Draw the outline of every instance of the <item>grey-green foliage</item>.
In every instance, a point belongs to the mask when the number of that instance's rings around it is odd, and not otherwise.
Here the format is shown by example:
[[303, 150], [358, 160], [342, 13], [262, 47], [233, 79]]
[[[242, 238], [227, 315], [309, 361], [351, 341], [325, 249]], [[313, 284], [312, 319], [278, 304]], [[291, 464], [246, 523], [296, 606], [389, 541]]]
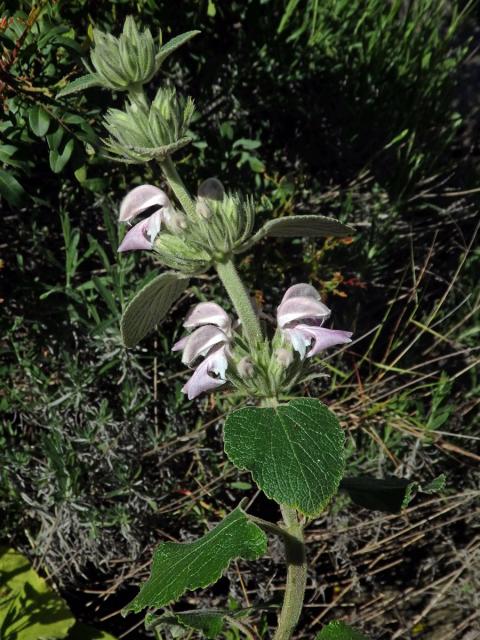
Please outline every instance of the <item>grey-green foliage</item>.
[[241, 252], [253, 229], [255, 218], [255, 204], [252, 197], [243, 197], [238, 193], [226, 193], [220, 198], [205, 198], [198, 196], [196, 207], [196, 227], [200, 233], [199, 237], [194, 229], [192, 232], [192, 241], [195, 241], [195, 235], [197, 235], [197, 241], [214, 253], [227, 255], [231, 252]]
[[121, 329], [124, 342], [126, 347], [133, 347], [154, 327], [163, 320], [171, 306], [188, 286], [189, 281], [186, 277], [174, 272], [163, 272], [139, 291], [129, 303], [122, 316]]
[[295, 215], [291, 216], [278, 218], [267, 221], [252, 237], [249, 242], [245, 243], [237, 252], [244, 251], [265, 237], [279, 237], [283, 238], [306, 237], [344, 237], [354, 235], [356, 231], [351, 226], [341, 223], [338, 219], [317, 215]]
[[97, 29], [94, 30], [94, 39], [95, 45], [91, 53], [91, 63], [102, 85], [111, 89], [128, 89], [131, 85], [147, 83], [156, 72], [155, 57], [155, 43], [149, 28], [140, 33], [132, 16], [127, 16], [124, 25], [123, 32], [118, 38], [108, 33], [103, 33]]

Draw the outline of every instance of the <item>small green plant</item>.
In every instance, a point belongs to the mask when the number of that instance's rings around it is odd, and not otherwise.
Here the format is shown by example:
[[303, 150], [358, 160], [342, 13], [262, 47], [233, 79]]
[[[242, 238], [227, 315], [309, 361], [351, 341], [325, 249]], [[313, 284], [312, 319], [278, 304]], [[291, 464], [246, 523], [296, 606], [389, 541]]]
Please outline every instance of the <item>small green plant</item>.
[[[331, 314], [312, 284], [296, 283], [288, 288], [277, 306], [276, 319], [266, 317], [252, 301], [235, 265], [236, 257], [266, 238], [350, 237], [355, 230], [336, 219], [315, 215], [290, 215], [268, 220], [255, 231], [255, 199], [238, 192], [228, 192], [216, 177], [203, 181], [193, 197], [183, 182], [172, 156], [192, 141], [188, 129], [193, 113], [193, 100], [179, 96], [170, 86], [160, 87], [151, 103], [144, 85], [159, 68], [151, 61], [177, 48], [198, 32], [189, 32], [162, 46], [155, 55], [150, 32], [139, 33], [132, 18], [128, 18], [120, 38], [96, 32], [89, 76], [64, 87], [62, 96], [97, 85], [127, 92], [124, 108], [107, 111], [104, 122], [108, 134], [104, 148], [115, 161], [139, 164], [157, 161], [177, 201], [156, 185], [143, 184], [128, 192], [120, 206], [120, 223], [131, 225], [117, 251], [150, 251], [160, 264], [171, 269], [153, 277], [128, 303], [120, 321], [125, 346], [134, 347], [163, 320], [193, 279], [213, 268], [224, 287], [236, 318], [215, 302], [201, 301], [190, 310], [183, 324], [186, 333], [171, 349], [182, 353], [182, 362], [194, 371], [182, 390], [190, 399], [228, 385], [244, 405], [227, 414], [224, 427], [225, 452], [233, 466], [249, 472], [259, 489], [278, 504], [284, 522], [280, 524], [250, 515], [243, 502], [204, 535], [191, 543], [162, 542], [155, 552], [150, 576], [124, 612], [149, 610], [145, 621], [149, 627], [187, 627], [214, 638], [227, 626], [240, 630], [249, 638], [255, 637], [248, 621], [254, 610], [232, 614], [228, 609], [177, 612], [167, 609], [187, 592], [216, 582], [234, 559], [254, 560], [267, 552], [267, 534], [276, 536], [284, 543], [287, 577], [283, 604], [278, 613], [274, 640], [288, 640], [294, 632], [302, 614], [307, 574], [304, 528], [322, 512], [341, 487], [361, 505], [396, 512], [408, 503], [416, 486], [412, 481], [395, 479], [345, 478], [345, 448], [343, 431], [335, 414], [317, 399], [295, 395], [300, 385], [306, 385], [316, 367], [314, 359], [333, 346], [350, 344], [352, 332], [324, 327]], [[323, 627], [317, 640], [362, 640], [363, 636], [340, 621]], [[441, 481], [424, 491], [440, 489]]]

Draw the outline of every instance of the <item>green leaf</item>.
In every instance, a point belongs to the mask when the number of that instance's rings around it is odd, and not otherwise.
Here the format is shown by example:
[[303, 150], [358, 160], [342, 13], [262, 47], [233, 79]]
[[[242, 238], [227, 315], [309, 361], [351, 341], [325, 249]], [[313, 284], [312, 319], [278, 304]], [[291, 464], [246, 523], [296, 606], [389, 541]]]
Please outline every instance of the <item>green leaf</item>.
[[73, 138], [66, 143], [62, 153], [59, 153], [57, 149], [51, 149], [49, 153], [49, 160], [51, 169], [55, 173], [59, 173], [63, 170], [70, 158], [74, 149], [75, 142]]
[[434, 494], [440, 492], [445, 488], [446, 480], [446, 474], [441, 474], [435, 478], [425, 486], [423, 484], [420, 488], [420, 492], [428, 494]]
[[316, 636], [316, 640], [368, 640], [365, 636], [351, 627], [342, 622], [335, 621], [330, 623]]
[[215, 17], [216, 13], [216, 8], [215, 4], [213, 0], [208, 0], [207, 15], [212, 18]]
[[242, 147], [243, 149], [250, 150], [258, 149], [261, 145], [261, 141], [257, 140], [242, 138], [240, 138], [233, 143], [232, 148], [234, 149], [237, 147]]
[[378, 479], [369, 476], [344, 478], [340, 484], [340, 489], [345, 490], [353, 502], [359, 506], [369, 509], [390, 513], [398, 513], [407, 507], [418, 492], [428, 494], [438, 493], [445, 487], [445, 475], [441, 474], [425, 486], [420, 485], [417, 481], [393, 477]]
[[346, 491], [353, 502], [358, 505], [365, 508], [390, 513], [397, 513], [407, 506], [418, 489], [418, 483], [409, 480], [395, 477], [380, 479], [366, 476], [364, 477], [354, 477], [344, 478], [340, 484], [340, 488]]
[[318, 215], [297, 215], [287, 217], [279, 218], [268, 221], [254, 236], [255, 242], [266, 236], [277, 237], [323, 237], [327, 236], [344, 237], [353, 235], [356, 231], [351, 227], [342, 223], [335, 219]]
[[25, 196], [25, 190], [15, 177], [10, 173], [1, 169], [0, 170], [0, 195], [11, 205], [16, 207], [21, 206]]
[[154, 554], [153, 563], [150, 577], [142, 587], [138, 595], [124, 610], [124, 615], [130, 611], [138, 612], [146, 607], [163, 607], [181, 597], [186, 591], [208, 586], [216, 582], [233, 559], [241, 557], [248, 560], [253, 560], [264, 554], [267, 548], [266, 535], [259, 527], [249, 520], [241, 508], [239, 506], [214, 528], [201, 538], [192, 543], [180, 543], [166, 542], [159, 545]]
[[129, 348], [133, 347], [155, 327], [166, 315], [172, 305], [187, 287], [189, 282], [188, 277], [173, 271], [162, 273], [140, 290], [128, 304], [122, 316], [121, 323], [121, 331], [125, 346]]
[[245, 407], [234, 412], [227, 417], [224, 430], [225, 450], [231, 461], [240, 468], [250, 471], [254, 480], [267, 496], [278, 502], [295, 508], [307, 515], [315, 516], [320, 513], [337, 490], [344, 470], [344, 435], [334, 414], [316, 399], [300, 398], [274, 408]]
[[153, 616], [147, 616], [145, 620], [146, 627], [160, 629], [173, 626], [180, 626], [187, 629], [193, 629], [202, 632], [207, 638], [212, 639], [216, 638], [224, 629], [224, 617], [227, 612], [223, 610], [199, 610], [183, 612], [169, 612], [164, 614], [159, 617]]
[[0, 592], [0, 628], [2, 640], [39, 640], [39, 638], [60, 639], [66, 637], [75, 620], [66, 604], [31, 567], [28, 560], [13, 549], [0, 548], [0, 584], [2, 588]]
[[264, 171], [265, 170], [265, 166], [262, 161], [255, 157], [251, 156], [250, 156], [248, 160], [249, 165], [252, 171], [259, 173]]
[[101, 83], [95, 74], [90, 73], [75, 79], [57, 93], [57, 98], [64, 97], [73, 93], [97, 86], [101, 86]]
[[162, 64], [166, 58], [177, 50], [177, 49], [190, 40], [201, 32], [197, 30], [192, 30], [179, 35], [170, 40], [163, 46], [159, 50], [155, 57], [157, 68]]
[[47, 136], [47, 142], [50, 150], [58, 150], [58, 149], [63, 138], [64, 130], [60, 125], [56, 130], [48, 135]]
[[43, 107], [39, 105], [34, 105], [29, 112], [29, 121], [30, 127], [32, 131], [36, 136], [41, 137], [45, 136], [48, 130], [50, 123], [50, 117]]

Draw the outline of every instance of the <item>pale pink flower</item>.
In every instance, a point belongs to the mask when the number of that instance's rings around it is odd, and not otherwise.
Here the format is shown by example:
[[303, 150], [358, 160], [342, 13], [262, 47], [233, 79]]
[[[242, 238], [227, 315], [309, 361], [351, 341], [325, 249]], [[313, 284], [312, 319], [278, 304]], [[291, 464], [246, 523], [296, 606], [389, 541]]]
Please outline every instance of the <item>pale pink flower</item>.
[[183, 326], [194, 331], [177, 342], [172, 347], [173, 351], [182, 351], [182, 362], [192, 367], [199, 357], [204, 357], [203, 361], [197, 366], [193, 374], [181, 390], [188, 395], [190, 400], [202, 393], [218, 387], [226, 383], [225, 375], [228, 365], [228, 347], [232, 338], [232, 325], [230, 317], [218, 304], [210, 302], [196, 304], [187, 316]]
[[308, 284], [302, 283], [289, 287], [277, 309], [277, 322], [284, 338], [291, 343], [293, 349], [299, 353], [301, 359], [313, 357], [329, 347], [350, 342], [352, 333], [347, 331], [327, 329], [322, 326], [325, 320], [329, 317], [331, 312], [321, 301], [320, 296], [314, 287]]
[[[189, 400], [193, 399], [202, 393], [216, 388], [226, 383], [225, 375], [228, 364], [227, 358], [225, 352], [226, 347], [221, 347], [209, 355], [198, 365], [193, 374], [182, 389], [183, 393], [187, 394]], [[210, 375], [213, 372], [217, 377]]]
[[130, 223], [140, 214], [148, 209], [154, 207], [158, 207], [150, 216], [136, 224], [128, 231], [118, 249], [119, 253], [134, 250], [152, 250], [154, 240], [159, 233], [163, 224], [174, 222], [177, 215], [167, 195], [160, 189], [152, 185], [145, 184], [137, 187], [128, 193], [121, 203], [119, 221]]

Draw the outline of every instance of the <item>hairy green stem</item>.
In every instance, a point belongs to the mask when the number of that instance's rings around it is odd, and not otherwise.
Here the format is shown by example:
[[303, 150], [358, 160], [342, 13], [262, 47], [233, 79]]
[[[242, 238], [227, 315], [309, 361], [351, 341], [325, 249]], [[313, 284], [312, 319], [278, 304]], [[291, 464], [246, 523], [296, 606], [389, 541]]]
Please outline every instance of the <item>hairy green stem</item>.
[[278, 625], [273, 640], [290, 640], [300, 618], [304, 600], [307, 576], [307, 567], [303, 528], [296, 511], [290, 507], [281, 504], [281, 509], [285, 524], [285, 529], [289, 535], [284, 537], [284, 541], [287, 566], [287, 580], [282, 608], [278, 620]]
[[194, 215], [195, 211], [195, 206], [189, 193], [173, 162], [169, 156], [166, 159], [160, 162], [161, 168], [168, 182], [175, 194], [185, 212]]
[[[306, 585], [307, 573], [306, 555], [303, 530], [303, 526], [298, 517], [296, 510], [284, 505], [280, 505], [285, 524], [282, 529], [287, 565], [287, 579], [283, 605], [278, 620], [278, 626], [274, 636], [274, 640], [289, 640], [300, 618], [303, 606]], [[228, 258], [215, 264], [218, 275], [224, 286], [234, 306], [240, 320], [246, 337], [253, 348], [262, 338], [261, 326], [247, 291], [236, 269], [232, 259]], [[194, 214], [195, 206], [172, 160], [168, 158], [160, 163], [164, 174], [185, 212]], [[276, 399], [270, 399], [269, 406], [276, 405]], [[272, 524], [270, 529], [276, 529], [275, 533], [279, 533], [279, 528]]]
[[133, 84], [129, 86], [128, 93], [131, 102], [135, 103], [139, 106], [144, 108], [148, 108], [148, 104], [146, 95], [142, 84]]
[[232, 260], [229, 259], [223, 262], [217, 262], [215, 265], [218, 275], [224, 286], [234, 306], [240, 320], [242, 324], [243, 330], [251, 346], [253, 346], [262, 339], [262, 334], [260, 324], [249, 296]]

